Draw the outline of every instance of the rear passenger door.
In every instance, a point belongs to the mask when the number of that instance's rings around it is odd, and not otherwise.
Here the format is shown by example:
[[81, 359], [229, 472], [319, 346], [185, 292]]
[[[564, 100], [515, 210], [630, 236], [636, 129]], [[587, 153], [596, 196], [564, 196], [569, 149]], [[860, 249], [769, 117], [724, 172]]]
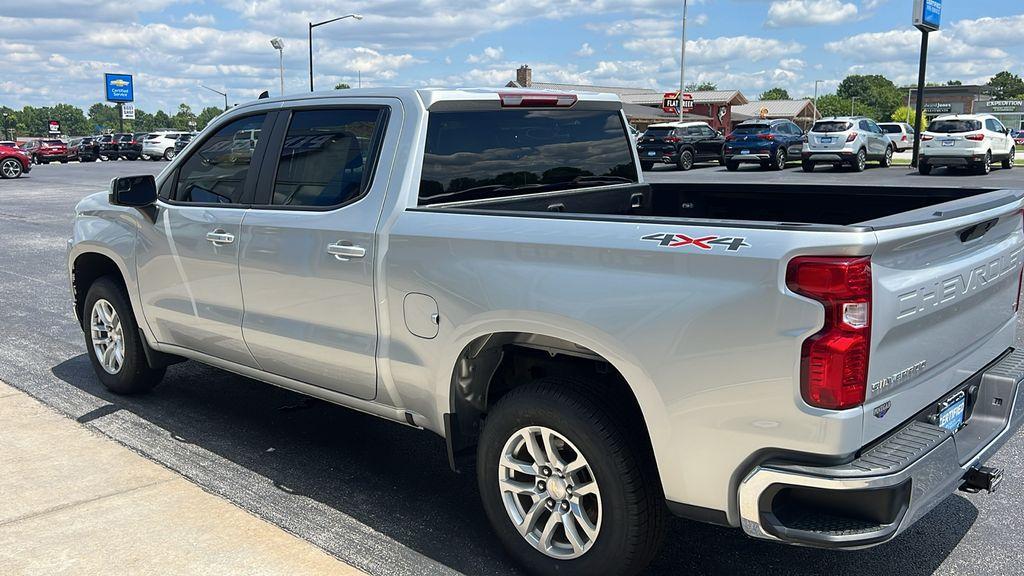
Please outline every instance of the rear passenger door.
[[[374, 290], [375, 231], [381, 214], [388, 182], [387, 174], [375, 174], [383, 148], [392, 155], [384, 165], [390, 166], [401, 114], [390, 102], [359, 99], [350, 104], [283, 111], [278, 117], [271, 146], [263, 162], [254, 206], [241, 224], [240, 280], [246, 306], [242, 327], [244, 338], [262, 371], [364, 399], [373, 399], [376, 394], [377, 323]], [[385, 149], [384, 140], [393, 141]]]

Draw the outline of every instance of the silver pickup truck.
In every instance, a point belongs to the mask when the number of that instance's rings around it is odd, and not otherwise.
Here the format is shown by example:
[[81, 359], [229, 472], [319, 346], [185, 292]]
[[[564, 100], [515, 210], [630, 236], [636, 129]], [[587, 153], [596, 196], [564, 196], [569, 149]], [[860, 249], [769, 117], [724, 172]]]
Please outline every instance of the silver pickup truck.
[[1024, 351], [1015, 350], [1022, 265], [1024, 191], [645, 184], [619, 101], [608, 95], [501, 90], [367, 89], [255, 101], [219, 117], [157, 176], [119, 178], [78, 205], [68, 259], [74, 304], [98, 378], [114, 393], [140, 393], [155, 387], [170, 364], [190, 359], [444, 436], [452, 468], [476, 471], [483, 510], [511, 556], [535, 574], [631, 574], [641, 571], [657, 550], [668, 513], [741, 529], [751, 537], [816, 547], [861, 548], [891, 540], [956, 490], [995, 490], [1002, 472], [982, 465], [1024, 422]]

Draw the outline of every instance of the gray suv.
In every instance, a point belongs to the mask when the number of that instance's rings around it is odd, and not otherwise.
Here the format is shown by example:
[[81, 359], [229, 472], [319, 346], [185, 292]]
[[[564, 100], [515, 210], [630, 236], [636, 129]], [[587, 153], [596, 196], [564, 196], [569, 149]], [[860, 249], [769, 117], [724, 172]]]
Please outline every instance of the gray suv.
[[894, 144], [874, 120], [863, 117], [833, 117], [819, 120], [812, 127], [808, 135], [802, 151], [802, 167], [805, 172], [812, 172], [817, 164], [824, 163], [831, 164], [837, 169], [848, 165], [858, 172], [865, 170], [868, 161], [878, 161], [881, 167], [891, 167], [894, 150]]

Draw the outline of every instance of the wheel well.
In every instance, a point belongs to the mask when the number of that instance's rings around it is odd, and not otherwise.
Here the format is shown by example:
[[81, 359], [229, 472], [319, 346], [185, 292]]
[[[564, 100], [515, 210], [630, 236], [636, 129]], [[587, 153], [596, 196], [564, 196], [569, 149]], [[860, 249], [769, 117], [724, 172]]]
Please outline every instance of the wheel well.
[[619, 371], [603, 357], [587, 348], [562, 339], [526, 333], [495, 333], [478, 338], [465, 347], [453, 371], [451, 384], [450, 413], [445, 416], [446, 435], [450, 464], [457, 471], [464, 468], [475, 459], [477, 440], [488, 412], [505, 394], [517, 387], [544, 377], [557, 376], [569, 377], [586, 383], [586, 392], [598, 395], [602, 401], [614, 406], [622, 421], [637, 424], [634, 431], [640, 438], [653, 464], [653, 451], [643, 413], [632, 389]]
[[125, 283], [120, 270], [112, 259], [99, 253], [83, 253], [76, 258], [72, 270], [72, 280], [75, 311], [80, 323], [84, 315], [84, 305], [86, 296], [92, 284], [98, 279], [105, 276], [111, 276], [124, 287]]

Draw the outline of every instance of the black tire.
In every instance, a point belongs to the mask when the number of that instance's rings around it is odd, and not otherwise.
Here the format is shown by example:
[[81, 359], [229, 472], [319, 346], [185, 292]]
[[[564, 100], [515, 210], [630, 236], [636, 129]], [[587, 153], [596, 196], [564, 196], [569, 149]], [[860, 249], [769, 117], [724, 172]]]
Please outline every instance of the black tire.
[[768, 166], [773, 170], [779, 171], [785, 169], [788, 158], [787, 150], [781, 146], [779, 146]]
[[685, 149], [680, 152], [677, 162], [677, 167], [682, 171], [688, 171], [693, 167], [694, 161], [694, 156], [692, 151], [688, 149]]
[[737, 171], [739, 167], [739, 166], [738, 162], [730, 161], [726, 161], [726, 167], [728, 171]]
[[66, 159], [64, 159], [59, 161], [63, 164], [66, 164], [70, 161]]
[[931, 174], [933, 167], [929, 164], [923, 160], [919, 160], [918, 167], [919, 174], [926, 176]]
[[173, 147], [165, 149], [163, 155], [163, 159], [167, 161], [171, 161], [177, 155]]
[[654, 164], [649, 162], [641, 162], [641, 167], [642, 171], [651, 171], [653, 168]]
[[[165, 373], [165, 369], [152, 369], [147, 362], [140, 333], [124, 288], [109, 275], [96, 280], [90, 287], [86, 297], [83, 309], [82, 325], [85, 336], [88, 355], [99, 380], [109, 391], [119, 394], [136, 394], [148, 392], [161, 381]], [[92, 332], [90, 328], [92, 312], [97, 301], [102, 299], [110, 303], [120, 320], [124, 360], [119, 370], [112, 374], [104, 368], [94, 349]]]
[[978, 174], [985, 175], [990, 173], [992, 169], [992, 156], [991, 151], [987, 152], [984, 160], [975, 166], [975, 170]]
[[1015, 147], [1011, 147], [1007, 158], [1002, 161], [1002, 168], [1009, 170], [1014, 167], [1015, 159]]
[[7, 179], [13, 179], [20, 178], [24, 172], [24, 168], [21, 162], [15, 158], [7, 158], [0, 162], [0, 178]]
[[[588, 394], [584, 385], [570, 379], [546, 378], [517, 388], [506, 394], [488, 414], [478, 444], [477, 477], [484, 508], [493, 528], [508, 552], [532, 574], [568, 576], [617, 575], [633, 575], [642, 571], [658, 551], [663, 536], [667, 513], [663, 494], [649, 450], [634, 430], [642, 430], [642, 423], [621, 421], [616, 415], [623, 414], [606, 400], [599, 400], [596, 394]], [[601, 527], [589, 550], [571, 560], [555, 559], [539, 551], [523, 538], [511, 520], [498, 485], [499, 460], [507, 442], [517, 431], [530, 426], [544, 426], [565, 437], [586, 457], [601, 492]]]
[[804, 172], [811, 173], [815, 170], [815, 163], [807, 161], [801, 161], [801, 167]]
[[718, 158], [718, 162], [720, 166], [726, 166], [727, 162], [724, 156], [725, 155], [723, 155]]
[[867, 158], [866, 151], [862, 148], [857, 154], [851, 164], [851, 168], [856, 172], [863, 172], [866, 168]]
[[882, 158], [879, 162], [879, 166], [883, 168], [891, 167], [893, 160], [893, 154], [894, 152], [892, 146], [888, 146]]
[[40, 165], [41, 163], [40, 158], [36, 155], [32, 155], [31, 158], [31, 163], [36, 165]]

